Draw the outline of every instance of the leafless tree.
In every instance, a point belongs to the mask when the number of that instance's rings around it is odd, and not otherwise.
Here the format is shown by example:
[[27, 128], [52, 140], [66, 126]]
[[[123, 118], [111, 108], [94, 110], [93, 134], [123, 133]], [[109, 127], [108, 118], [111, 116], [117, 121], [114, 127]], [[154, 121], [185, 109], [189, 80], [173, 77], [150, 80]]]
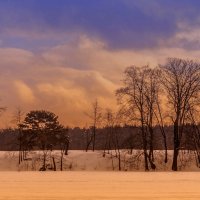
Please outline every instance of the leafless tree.
[[12, 122], [15, 124], [16, 124], [18, 133], [17, 141], [18, 139], [19, 152], [18, 163], [19, 165], [22, 161], [24, 157], [25, 156], [22, 156], [26, 154], [22, 152], [23, 148], [22, 145], [23, 147], [23, 134], [21, 126], [20, 126], [23, 120], [24, 114], [25, 114], [19, 106], [16, 110], [16, 112], [14, 113]]
[[93, 134], [91, 130], [93, 128], [90, 127], [88, 128], [84, 128], [83, 131], [84, 136], [86, 139], [86, 149], [85, 147], [86, 152], [87, 152], [92, 142], [93, 138]]
[[91, 120], [92, 121], [91, 132], [93, 134], [89, 134], [89, 131], [87, 136], [89, 136], [91, 137], [87, 139], [86, 151], [87, 151], [90, 145], [91, 144], [92, 144], [92, 148], [93, 152], [95, 150], [96, 140], [96, 131], [98, 126], [100, 125], [102, 117], [101, 108], [99, 105], [98, 100], [95, 100], [94, 104], [93, 102], [92, 104], [92, 108], [91, 112], [87, 114]]
[[[112, 158], [116, 158], [118, 161], [118, 170], [120, 171], [122, 170], [121, 161], [122, 163], [121, 154], [121, 143], [120, 145], [121, 138], [121, 134], [122, 134], [121, 130], [122, 130], [120, 125], [121, 121], [121, 116], [119, 112], [116, 112], [116, 113], [109, 109], [107, 109], [106, 114], [106, 130], [107, 128], [106, 137], [107, 135], [106, 141], [106, 145], [104, 151], [104, 156], [105, 154], [105, 149], [109, 150], [107, 151], [111, 150], [110, 152], [112, 163], [113, 171], [114, 169], [114, 159]], [[114, 154], [113, 152], [112, 150], [114, 150]]]
[[112, 147], [112, 140], [113, 128], [114, 124], [113, 115], [112, 111], [109, 109], [107, 109], [104, 117], [105, 125], [104, 129], [105, 131], [105, 140], [104, 151], [103, 156], [105, 156], [106, 152], [107, 149], [108, 155]]
[[64, 130], [60, 131], [57, 133], [56, 134], [57, 139], [56, 139], [58, 144], [60, 148], [60, 170], [63, 171], [63, 161], [64, 155], [67, 155], [68, 154], [69, 144], [69, 140], [68, 129], [62, 129]]
[[191, 148], [194, 152], [194, 154], [196, 159], [196, 163], [197, 167], [200, 167], [200, 139], [199, 116], [199, 111], [192, 109], [190, 109], [189, 112], [188, 118], [189, 122], [186, 126], [185, 137], [186, 142], [187, 140], [187, 144], [186, 146], [188, 150], [188, 152]]
[[147, 66], [143, 67], [130, 66], [125, 71], [125, 75], [124, 84], [125, 86], [117, 90], [117, 95], [118, 99], [122, 106], [122, 111], [129, 119], [132, 123], [135, 122], [139, 125], [142, 137], [144, 158], [145, 170], [149, 170], [149, 164], [152, 169], [155, 169], [156, 167], [154, 163], [154, 155], [153, 153], [154, 149], [153, 145], [154, 135], [154, 124], [156, 120], [155, 114], [157, 107], [157, 100], [158, 93], [157, 80], [157, 72], [155, 69], [151, 69]]
[[157, 102], [159, 102], [155, 100], [158, 100], [158, 85], [157, 70], [155, 69], [146, 68], [145, 70], [144, 68], [144, 73], [147, 73], [144, 87], [144, 92], [146, 104], [146, 118], [147, 131], [149, 134], [149, 161], [151, 165], [152, 168], [155, 168], [154, 161], [154, 144], [153, 146], [154, 139], [154, 121], [156, 109]]
[[148, 114], [147, 119], [147, 125], [149, 130], [150, 136], [150, 150], [149, 154], [150, 158], [154, 161], [153, 149], [153, 145], [154, 137], [153, 139], [154, 133], [153, 135], [155, 125], [157, 125], [159, 128], [163, 138], [164, 147], [165, 151], [165, 156], [164, 161], [166, 164], [168, 160], [167, 145], [166, 132], [164, 126], [165, 126], [164, 121], [164, 113], [162, 108], [163, 98], [162, 100], [163, 94], [163, 88], [162, 90], [160, 79], [159, 79], [161, 72], [159, 68], [150, 69], [146, 68], [148, 74], [147, 77], [147, 82], [145, 91], [145, 95], [147, 103]]
[[199, 98], [200, 82], [200, 64], [191, 60], [186, 60], [175, 58], [169, 58], [165, 64], [160, 66], [160, 68], [162, 71], [161, 81], [167, 95], [168, 109], [170, 106], [171, 119], [174, 129], [174, 150], [173, 157], [172, 170], [177, 171], [178, 169], [177, 164], [181, 141], [184, 130], [185, 125], [187, 116], [189, 111], [197, 106]]

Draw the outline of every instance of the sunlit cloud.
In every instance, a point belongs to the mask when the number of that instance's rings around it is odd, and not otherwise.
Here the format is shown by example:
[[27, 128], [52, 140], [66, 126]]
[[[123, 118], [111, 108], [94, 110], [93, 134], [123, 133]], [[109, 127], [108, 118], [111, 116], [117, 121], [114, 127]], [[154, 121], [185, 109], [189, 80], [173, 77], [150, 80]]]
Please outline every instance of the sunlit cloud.
[[[45, 109], [53, 111], [59, 116], [63, 124], [73, 126], [84, 126], [90, 122], [85, 114], [90, 108], [91, 103], [97, 98], [102, 108], [116, 109], [117, 104], [114, 91], [122, 85], [124, 69], [131, 65], [141, 66], [146, 65], [155, 66], [166, 61], [166, 57], [178, 57], [199, 60], [200, 46], [199, 28], [200, 18], [199, 9], [200, 3], [194, 0], [177, 2], [170, 0], [163, 1], [157, 0], [150, 1], [144, 0], [137, 1], [127, 0], [103, 1], [89, 0], [84, 1], [76, 0], [70, 1], [62, 0], [58, 1], [50, 0], [32, 0], [28, 1], [21, 0], [17, 1], [6, 1], [0, 2], [0, 71], [0, 95], [3, 105], [8, 106], [6, 114], [10, 116], [14, 109], [19, 106], [27, 112], [32, 109]], [[4, 117], [3, 123], [8, 125], [10, 120]]]
[[31, 104], [35, 102], [35, 100], [36, 100], [34, 95], [33, 92], [30, 87], [23, 82], [18, 80], [14, 81], [14, 86], [16, 90], [17, 96], [18, 96], [20, 101], [23, 103], [27, 104]]
[[28, 51], [17, 49], [0, 49], [0, 57], [3, 61], [0, 63], [1, 73], [1, 79], [0, 84], [2, 103], [8, 107], [8, 112], [12, 112], [14, 108], [19, 106], [26, 111], [33, 109], [46, 109], [54, 112], [59, 115], [62, 123], [71, 126], [85, 125], [90, 122], [85, 113], [89, 111], [91, 103], [97, 98], [103, 109], [107, 108], [116, 109], [116, 105], [115, 90], [122, 84], [123, 72], [126, 67], [134, 64], [139, 66], [146, 65], [157, 66], [158, 63], [163, 63], [168, 56], [175, 56], [187, 58], [198, 59], [200, 51], [196, 50], [191, 51], [178, 48], [162, 48], [146, 49], [138, 51], [134, 50], [128, 50], [112, 51], [106, 48], [106, 44], [84, 36], [82, 39], [75, 41], [67, 45], [59, 45], [37, 54]]

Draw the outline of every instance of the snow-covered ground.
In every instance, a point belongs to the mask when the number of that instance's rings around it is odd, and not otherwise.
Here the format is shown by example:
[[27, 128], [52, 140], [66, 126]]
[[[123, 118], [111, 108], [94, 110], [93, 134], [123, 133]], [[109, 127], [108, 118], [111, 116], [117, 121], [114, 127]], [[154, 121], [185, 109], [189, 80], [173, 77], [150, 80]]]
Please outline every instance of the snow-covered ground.
[[[42, 162], [42, 152], [32, 152], [27, 155], [27, 160], [18, 165], [18, 152], [0, 152], [0, 200], [88, 200], [130, 200], [134, 199], [139, 200], [170, 200], [195, 200], [200, 199], [200, 172], [143, 172], [143, 159], [141, 151], [134, 151], [131, 156], [127, 151], [123, 150], [121, 153], [121, 166], [123, 171], [118, 172], [118, 158], [111, 156], [111, 152], [104, 156], [102, 151], [89, 152], [81, 151], [69, 151], [69, 155], [64, 157], [64, 172], [59, 172], [60, 162], [60, 151], [53, 152], [53, 156], [55, 157], [57, 170], [56, 172], [39, 172]], [[199, 167], [196, 167], [193, 153], [181, 152], [178, 165], [182, 164], [181, 171], [199, 171]], [[164, 164], [164, 155], [162, 151], [155, 152], [157, 171], [169, 171], [171, 166], [172, 152], [169, 151], [169, 160], [168, 164]], [[51, 159], [46, 162], [51, 165]], [[113, 150], [112, 155], [115, 153]]]
[[[97, 151], [93, 152], [91, 151], [87, 152], [83, 151], [74, 150], [69, 152], [68, 156], [64, 156], [63, 165], [63, 170], [68, 171], [118, 171], [119, 164], [118, 160], [115, 156], [115, 152], [113, 151], [103, 156], [103, 151]], [[37, 151], [26, 154], [28, 159], [24, 161], [19, 165], [18, 162], [18, 152], [0, 152], [0, 171], [38, 171], [42, 166], [42, 162], [43, 156], [42, 152]], [[132, 155], [127, 152], [129, 151], [121, 150], [121, 171], [144, 171], [143, 155], [141, 151], [134, 150]], [[194, 157], [194, 153], [190, 152], [190, 153], [182, 151], [184, 152], [180, 152], [179, 161], [179, 170], [184, 171], [200, 171], [200, 169], [196, 165]], [[171, 171], [172, 151], [168, 151], [168, 158], [169, 160], [167, 164], [164, 163], [164, 151], [155, 151], [155, 157], [156, 171]], [[56, 170], [59, 171], [60, 169], [60, 151], [55, 151], [51, 154], [55, 157], [56, 165]], [[50, 169], [53, 165], [52, 160], [50, 156], [47, 156], [47, 163]]]
[[53, 173], [49, 172], [0, 172], [0, 200], [156, 200], [200, 200], [200, 173], [196, 172], [186, 172], [188, 173], [180, 172], [152, 172], [148, 173], [142, 172], [92, 172], [86, 171], [78, 172], [72, 171], [74, 172], [57, 172]]

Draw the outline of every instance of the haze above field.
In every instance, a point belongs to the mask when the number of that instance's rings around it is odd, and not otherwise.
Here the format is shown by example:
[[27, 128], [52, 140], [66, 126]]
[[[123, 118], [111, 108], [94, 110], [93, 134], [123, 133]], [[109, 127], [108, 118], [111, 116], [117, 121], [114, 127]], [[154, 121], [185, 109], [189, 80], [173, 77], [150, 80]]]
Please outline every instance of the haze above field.
[[10, 119], [15, 107], [21, 106], [23, 110], [28, 111], [34, 109], [48, 109], [59, 115], [62, 123], [67, 125], [78, 126], [85, 125], [88, 120], [83, 113], [88, 110], [91, 102], [98, 98], [103, 108], [109, 107], [114, 108], [116, 103], [114, 92], [121, 84], [124, 69], [133, 64], [154, 66], [165, 61], [167, 57], [175, 57], [198, 59], [200, 54], [199, 31], [200, 15], [199, 10], [200, 2], [193, 0], [184, 0], [180, 2], [171, 0], [136, 1], [128, 0], [92, 0], [75, 0], [71, 1], [61, 0], [28, 0], [20, 0], [16, 1], [0, 1], [0, 65], [1, 73], [0, 86], [2, 105], [9, 107], [2, 117], [1, 123], [4, 127], [10, 125]]

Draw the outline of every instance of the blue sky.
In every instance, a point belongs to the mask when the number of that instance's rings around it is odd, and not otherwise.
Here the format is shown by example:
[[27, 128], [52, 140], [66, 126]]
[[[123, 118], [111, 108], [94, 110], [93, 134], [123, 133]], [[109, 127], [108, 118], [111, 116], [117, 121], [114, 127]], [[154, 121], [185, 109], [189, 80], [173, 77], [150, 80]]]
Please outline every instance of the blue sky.
[[0, 34], [2, 46], [17, 47], [32, 49], [39, 48], [67, 42], [71, 38], [71, 34], [85, 34], [92, 38], [97, 38], [105, 42], [110, 49], [120, 49], [133, 48], [137, 49], [155, 47], [159, 45], [158, 41], [168, 39], [181, 30], [177, 23], [184, 23], [192, 28], [199, 25], [199, 15], [200, 2], [197, 0], [151, 0], [90, 0], [0, 0]]
[[76, 126], [91, 125], [84, 113], [90, 109], [91, 102], [97, 98], [102, 108], [116, 109], [116, 103], [115, 90], [122, 85], [123, 73], [126, 67], [133, 65], [142, 66], [147, 64], [153, 67], [165, 62], [167, 57], [176, 57], [193, 59], [198, 61], [200, 53], [200, 0], [195, 0], [0, 0], [0, 94], [1, 104], [9, 108], [0, 121], [0, 126], [10, 126], [10, 121], [12, 114], [16, 107], [20, 107], [26, 112], [33, 109], [46, 109], [54, 112], [59, 115], [62, 123], [67, 125]]

